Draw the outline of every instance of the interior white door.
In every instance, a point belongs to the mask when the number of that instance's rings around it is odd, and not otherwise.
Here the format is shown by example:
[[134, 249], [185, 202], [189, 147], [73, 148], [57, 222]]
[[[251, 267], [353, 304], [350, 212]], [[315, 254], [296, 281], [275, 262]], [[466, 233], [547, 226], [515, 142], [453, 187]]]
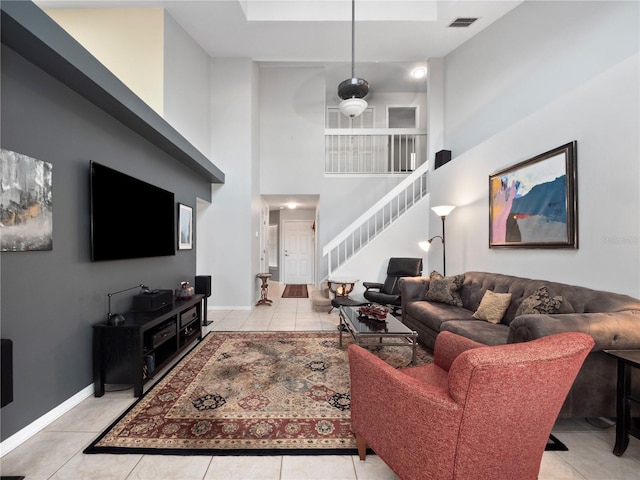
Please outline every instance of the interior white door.
[[311, 221], [295, 220], [287, 220], [283, 222], [284, 238], [284, 280], [286, 284], [305, 284], [313, 282], [313, 234]]

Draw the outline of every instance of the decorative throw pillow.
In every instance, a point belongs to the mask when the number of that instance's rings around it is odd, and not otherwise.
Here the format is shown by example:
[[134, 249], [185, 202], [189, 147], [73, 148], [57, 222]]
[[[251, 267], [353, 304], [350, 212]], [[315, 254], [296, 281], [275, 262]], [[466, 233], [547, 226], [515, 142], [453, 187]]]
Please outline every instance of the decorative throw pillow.
[[458, 291], [461, 287], [464, 281], [464, 274], [448, 277], [444, 277], [435, 271], [430, 274], [430, 281], [429, 288], [426, 295], [425, 300], [443, 303], [461, 307], [463, 306], [462, 300]]
[[538, 290], [522, 301], [516, 312], [516, 316], [528, 314], [553, 314], [558, 312], [563, 301], [563, 296], [555, 296], [551, 298], [546, 286], [542, 286]]
[[477, 310], [473, 315], [474, 318], [487, 321], [493, 324], [497, 324], [500, 323], [511, 301], [511, 293], [496, 293], [490, 290], [487, 290], [484, 295]]

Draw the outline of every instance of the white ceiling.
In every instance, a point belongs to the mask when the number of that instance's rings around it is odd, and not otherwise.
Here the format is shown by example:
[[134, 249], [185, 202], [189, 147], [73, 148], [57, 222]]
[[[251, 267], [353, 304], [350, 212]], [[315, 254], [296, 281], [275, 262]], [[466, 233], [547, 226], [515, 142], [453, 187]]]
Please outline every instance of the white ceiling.
[[[213, 58], [249, 58], [260, 63], [262, 67], [285, 65], [293, 66], [302, 65], [324, 66], [327, 70], [327, 86], [351, 77], [351, 0], [95, 0], [35, 0], [36, 4], [43, 8], [162, 8]], [[355, 0], [355, 75], [368, 81], [372, 92], [407, 92], [426, 91], [426, 80], [416, 81], [408, 76], [410, 69], [417, 65], [425, 65], [428, 59], [443, 57], [526, 0]], [[447, 26], [458, 17], [479, 17], [469, 28], [452, 28]], [[305, 205], [311, 200], [303, 196], [298, 203]]]
[[[171, 16], [212, 58], [250, 58], [260, 63], [319, 65], [327, 66], [336, 71], [336, 84], [350, 76], [351, 48], [351, 0], [71, 0], [35, 0], [41, 8], [164, 8]], [[522, 0], [356, 0], [355, 54], [356, 75], [369, 81], [372, 91], [425, 91], [425, 81], [419, 82], [409, 79], [408, 72], [413, 65], [425, 63], [428, 59], [444, 56], [524, 1]], [[469, 28], [453, 28], [447, 27], [456, 17], [479, 17]]]
[[[161, 2], [172, 17], [213, 57], [247, 57], [257, 61], [338, 62], [351, 62], [351, 2], [347, 0], [288, 0], [283, 1], [255, 0], [241, 3], [252, 7], [259, 7], [272, 13], [268, 20], [266, 15], [254, 20], [248, 20], [238, 0], [198, 1]], [[509, 1], [480, 1], [356, 0], [356, 61], [361, 62], [405, 62], [424, 61], [431, 57], [442, 57], [521, 2]], [[447, 28], [448, 24], [458, 16], [476, 16], [481, 18], [469, 29]], [[431, 6], [436, 18], [421, 21], [414, 11], [423, 5]], [[292, 16], [293, 7], [301, 8], [297, 13], [307, 13], [307, 18]], [[320, 12], [325, 12], [333, 20], [321, 20]], [[365, 16], [371, 20], [362, 20]]]

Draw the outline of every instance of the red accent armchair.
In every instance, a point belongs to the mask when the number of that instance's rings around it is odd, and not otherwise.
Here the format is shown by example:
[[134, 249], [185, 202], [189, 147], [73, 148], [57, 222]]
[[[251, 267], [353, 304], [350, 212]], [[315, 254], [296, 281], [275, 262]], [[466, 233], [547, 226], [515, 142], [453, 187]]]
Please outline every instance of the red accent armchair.
[[543, 453], [552, 428], [568, 392], [585, 358], [595, 343], [590, 335], [575, 332], [553, 335], [529, 342], [496, 346], [486, 346], [444, 330], [439, 334], [435, 342], [434, 363], [397, 370], [364, 349], [353, 344], [349, 348], [351, 383], [351, 415], [352, 429], [356, 436], [360, 459], [365, 460], [367, 445], [403, 480], [418, 479], [450, 480], [499, 479], [520, 480], [537, 478]]

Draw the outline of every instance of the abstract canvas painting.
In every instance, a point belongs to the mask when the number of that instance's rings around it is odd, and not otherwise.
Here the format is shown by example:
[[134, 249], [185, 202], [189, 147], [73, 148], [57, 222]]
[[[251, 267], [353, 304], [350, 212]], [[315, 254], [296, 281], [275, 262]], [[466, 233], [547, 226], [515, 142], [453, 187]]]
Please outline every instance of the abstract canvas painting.
[[192, 207], [182, 204], [178, 204], [179, 213], [178, 218], [178, 249], [183, 250], [192, 249], [192, 236], [193, 230]]
[[490, 211], [489, 226], [489, 248], [498, 247], [543, 248], [578, 248], [577, 231], [576, 156], [577, 146], [575, 141], [498, 172], [489, 176]]
[[0, 149], [0, 164], [1, 172], [0, 195], [0, 250], [7, 251], [53, 250], [52, 226], [52, 164], [10, 150]]

